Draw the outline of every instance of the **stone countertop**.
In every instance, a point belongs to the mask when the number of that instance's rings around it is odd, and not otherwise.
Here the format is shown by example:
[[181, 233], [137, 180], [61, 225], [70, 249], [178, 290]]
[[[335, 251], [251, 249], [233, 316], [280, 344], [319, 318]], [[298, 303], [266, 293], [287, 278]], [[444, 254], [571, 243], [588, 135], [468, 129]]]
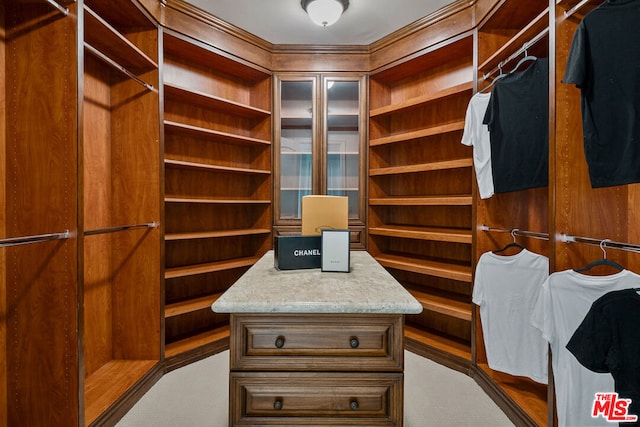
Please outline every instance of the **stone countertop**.
[[278, 271], [274, 266], [274, 251], [269, 251], [217, 300], [212, 305], [212, 310], [219, 313], [345, 313], [416, 314], [422, 311], [422, 305], [389, 274], [371, 255], [364, 251], [351, 251], [351, 273], [323, 272], [319, 269], [311, 269]]

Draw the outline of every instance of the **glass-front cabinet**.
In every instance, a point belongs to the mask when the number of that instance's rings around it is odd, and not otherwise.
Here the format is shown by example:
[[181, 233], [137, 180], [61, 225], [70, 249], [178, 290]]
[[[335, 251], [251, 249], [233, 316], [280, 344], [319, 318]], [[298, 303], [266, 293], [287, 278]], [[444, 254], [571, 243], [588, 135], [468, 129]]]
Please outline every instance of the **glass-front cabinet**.
[[275, 105], [274, 196], [274, 235], [299, 235], [301, 223], [301, 201], [303, 196], [312, 194], [346, 196], [349, 200], [349, 227], [351, 231], [352, 248], [365, 248], [365, 224], [366, 118], [366, 76], [358, 74], [280, 74], [275, 77]]

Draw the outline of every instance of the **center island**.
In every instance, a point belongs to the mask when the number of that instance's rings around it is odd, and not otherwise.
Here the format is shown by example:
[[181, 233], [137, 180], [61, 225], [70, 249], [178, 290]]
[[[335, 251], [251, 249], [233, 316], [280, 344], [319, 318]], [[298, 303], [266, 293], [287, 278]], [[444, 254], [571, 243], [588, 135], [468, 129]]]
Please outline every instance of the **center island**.
[[318, 269], [277, 271], [274, 267], [274, 251], [269, 251], [212, 305], [213, 312], [230, 314], [230, 349], [229, 426], [268, 426], [279, 425], [322, 426], [331, 425], [402, 426], [404, 353], [403, 327], [405, 314], [416, 314], [422, 311], [422, 305], [365, 251], [351, 251], [351, 271], [347, 273], [322, 272]]

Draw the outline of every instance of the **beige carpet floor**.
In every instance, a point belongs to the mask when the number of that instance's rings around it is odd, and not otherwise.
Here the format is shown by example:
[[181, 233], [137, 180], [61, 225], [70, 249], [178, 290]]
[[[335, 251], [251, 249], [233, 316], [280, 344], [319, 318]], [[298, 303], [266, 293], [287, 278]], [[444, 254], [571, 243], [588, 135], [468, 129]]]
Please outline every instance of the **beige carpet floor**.
[[[229, 352], [226, 351], [168, 373], [150, 389], [120, 421], [116, 427], [226, 427], [228, 423], [228, 378]], [[404, 427], [454, 426], [459, 427], [492, 427], [513, 426], [509, 419], [471, 378], [461, 373], [409, 352], [405, 352]]]

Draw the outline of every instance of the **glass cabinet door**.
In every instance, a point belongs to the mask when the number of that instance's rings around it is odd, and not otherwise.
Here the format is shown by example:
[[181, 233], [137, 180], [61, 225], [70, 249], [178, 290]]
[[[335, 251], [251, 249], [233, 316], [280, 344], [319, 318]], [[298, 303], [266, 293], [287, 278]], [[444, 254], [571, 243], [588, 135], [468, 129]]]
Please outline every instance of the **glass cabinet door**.
[[365, 74], [345, 73], [328, 74], [316, 73], [281, 73], [274, 77], [275, 98], [274, 113], [274, 228], [275, 235], [294, 235], [300, 232], [302, 197], [306, 195], [332, 195], [349, 197], [349, 227], [352, 237], [352, 248], [364, 248], [365, 235], [366, 129], [366, 98], [367, 90]]
[[280, 139], [279, 143], [280, 185], [279, 191], [280, 201], [280, 220], [301, 220], [301, 200], [304, 195], [313, 194], [314, 152], [314, 135], [315, 129], [314, 118], [315, 114], [314, 101], [314, 80], [296, 81], [280, 81]]
[[324, 79], [326, 127], [326, 150], [324, 158], [326, 159], [326, 179], [325, 186], [327, 195], [344, 196], [349, 197], [349, 219], [359, 219], [360, 160], [360, 80], [345, 81], [337, 80], [328, 77]]

